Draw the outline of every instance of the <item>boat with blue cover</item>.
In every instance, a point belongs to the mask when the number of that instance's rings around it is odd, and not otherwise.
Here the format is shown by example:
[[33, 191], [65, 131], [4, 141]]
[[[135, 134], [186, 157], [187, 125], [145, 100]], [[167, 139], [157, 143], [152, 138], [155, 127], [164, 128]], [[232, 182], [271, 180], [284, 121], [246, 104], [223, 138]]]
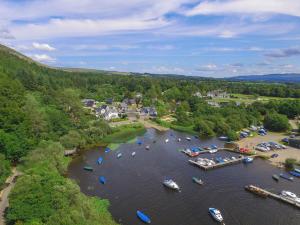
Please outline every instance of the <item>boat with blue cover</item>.
[[219, 163], [223, 163], [224, 161], [222, 157], [216, 157], [216, 161]]
[[110, 148], [106, 147], [108, 148], [105, 148], [105, 153], [106, 153], [110, 152]]
[[104, 176], [100, 176], [99, 178], [99, 182], [103, 184], [107, 183], [106, 182], [106, 178]]
[[219, 222], [222, 222], [223, 220], [223, 218], [221, 212], [217, 209], [213, 208], [209, 208], [209, 212], [214, 219]]
[[138, 145], [141, 145], [142, 143], [141, 139], [140, 141], [139, 139], [137, 142]]
[[300, 177], [300, 173], [299, 173], [295, 171], [291, 171], [289, 172], [292, 176], [299, 177]]
[[281, 177], [287, 180], [292, 181], [293, 181], [294, 178], [289, 176], [282, 173], [281, 172], [280, 177]]
[[99, 157], [97, 161], [97, 162], [99, 165], [103, 162], [103, 158], [101, 157]]
[[211, 147], [210, 145], [211, 149], [218, 149], [217, 145], [211, 145]]
[[138, 210], [137, 209], [137, 213], [136, 213], [138, 218], [143, 222], [146, 223], [150, 224], [151, 222], [151, 221], [150, 217], [143, 213], [142, 211]]
[[253, 162], [254, 159], [251, 157], [245, 157], [243, 160], [244, 163], [249, 163]]

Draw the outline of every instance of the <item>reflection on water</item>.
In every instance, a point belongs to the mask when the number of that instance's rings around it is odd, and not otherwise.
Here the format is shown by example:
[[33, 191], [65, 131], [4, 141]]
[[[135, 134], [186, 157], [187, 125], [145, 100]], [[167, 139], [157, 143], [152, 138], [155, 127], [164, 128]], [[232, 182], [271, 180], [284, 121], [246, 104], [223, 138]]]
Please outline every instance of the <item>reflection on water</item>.
[[[75, 159], [69, 167], [69, 176], [76, 180], [85, 194], [109, 199], [111, 203], [110, 211], [117, 222], [126, 225], [133, 225], [142, 224], [136, 217], [136, 210], [140, 209], [150, 216], [153, 224], [162, 225], [204, 225], [217, 224], [208, 213], [208, 207], [214, 207], [220, 209], [224, 217], [226, 225], [300, 225], [300, 210], [281, 202], [271, 199], [263, 199], [244, 190], [244, 186], [248, 184], [254, 184], [268, 189], [276, 193], [282, 190], [289, 190], [300, 195], [300, 178], [292, 182], [281, 180], [277, 183], [272, 179], [272, 174], [281, 172], [280, 170], [259, 159], [248, 165], [239, 164], [208, 171], [204, 171], [188, 163], [189, 158], [177, 150], [184, 147], [199, 146], [208, 146], [212, 144], [223, 145], [218, 139], [200, 140], [188, 135], [174, 131], [160, 132], [150, 129], [147, 133], [137, 139], [143, 141], [142, 146], [135, 143], [121, 145], [117, 151], [105, 153], [103, 149], [95, 149], [87, 152], [82, 156]], [[162, 182], [165, 177], [174, 179], [182, 189], [180, 193], [164, 188]], [[213, 155], [209, 154], [200, 155], [209, 158], [219, 156], [233, 156], [235, 153], [219, 152]], [[202, 187], [192, 182], [192, 176], [201, 178], [205, 183]], [[98, 176], [105, 176], [107, 184], [101, 185], [98, 180]], [[83, 170], [84, 165], [89, 165], [94, 168], [94, 172], [88, 172]], [[100, 155], [105, 159], [101, 165], [97, 165], [97, 160]], [[122, 158], [116, 159], [117, 152], [122, 152]], [[145, 145], [150, 145], [150, 150], [145, 150]], [[131, 156], [132, 151], [136, 151], [136, 157]], [[183, 140], [180, 142], [176, 141], [179, 136]], [[191, 137], [191, 141], [185, 140], [187, 136]], [[169, 138], [169, 143], [165, 143], [165, 138]]]

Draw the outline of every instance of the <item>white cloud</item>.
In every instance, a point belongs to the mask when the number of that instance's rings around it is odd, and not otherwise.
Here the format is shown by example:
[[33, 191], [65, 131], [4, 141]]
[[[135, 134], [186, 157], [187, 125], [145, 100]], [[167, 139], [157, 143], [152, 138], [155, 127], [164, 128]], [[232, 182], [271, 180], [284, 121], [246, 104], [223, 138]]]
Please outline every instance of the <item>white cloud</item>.
[[53, 51], [56, 49], [48, 44], [44, 43], [39, 43], [35, 42], [33, 43], [32, 44], [33, 48], [38, 50], [49, 51]]
[[238, 0], [216, 1], [206, 1], [208, 0], [200, 2], [197, 6], [190, 10], [188, 10], [185, 14], [189, 16], [200, 15], [215, 15], [238, 14], [251, 14], [255, 15], [264, 14], [282, 14], [300, 17], [300, 1], [296, 0]]
[[35, 54], [31, 56], [31, 58], [39, 62], [46, 63], [53, 63], [57, 60], [56, 59], [48, 55], [44, 54]]
[[219, 70], [218, 66], [216, 64], [210, 63], [211, 64], [202, 65], [198, 68], [195, 70], [200, 71], [204, 71], [208, 72], [211, 71], [215, 71]]

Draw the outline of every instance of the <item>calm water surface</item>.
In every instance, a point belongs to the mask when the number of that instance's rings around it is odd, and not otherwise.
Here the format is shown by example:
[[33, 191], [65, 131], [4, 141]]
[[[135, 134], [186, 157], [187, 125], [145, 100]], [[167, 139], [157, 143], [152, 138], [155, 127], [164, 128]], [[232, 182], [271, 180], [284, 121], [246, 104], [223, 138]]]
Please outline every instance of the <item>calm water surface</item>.
[[[189, 158], [177, 150], [184, 147], [199, 146], [205, 147], [211, 144], [224, 145], [216, 139], [200, 140], [193, 137], [191, 141], [185, 140], [186, 134], [173, 131], [161, 132], [150, 129], [145, 135], [138, 138], [144, 143], [140, 146], [135, 143], [121, 145], [117, 151], [104, 153], [104, 149], [96, 149], [86, 152], [72, 162], [69, 168], [69, 177], [75, 180], [80, 186], [82, 192], [90, 196], [97, 196], [108, 199], [111, 203], [110, 211], [117, 222], [124, 225], [136, 225], [143, 224], [136, 218], [136, 210], [140, 209], [150, 216], [153, 224], [162, 225], [208, 225], [217, 224], [208, 213], [208, 207], [214, 207], [220, 209], [224, 217], [226, 225], [300, 225], [300, 210], [286, 204], [273, 199], [264, 199], [244, 190], [244, 186], [248, 184], [255, 184], [277, 193], [283, 190], [289, 190], [300, 195], [300, 178], [292, 182], [281, 179], [278, 183], [271, 178], [272, 174], [282, 172], [259, 158], [249, 165], [239, 164], [208, 171], [204, 171], [188, 163]], [[165, 177], [174, 179], [182, 189], [180, 193], [164, 188], [162, 182]], [[206, 185], [200, 186], [192, 182], [193, 175], [204, 181]], [[98, 176], [105, 176], [108, 182], [102, 186], [98, 181]], [[224, 152], [218, 152], [215, 156], [234, 156], [234, 153]], [[90, 165], [95, 169], [92, 173], [83, 170], [84, 165]], [[99, 156], [103, 156], [104, 160], [101, 165], [97, 165], [96, 161]], [[117, 160], [116, 154], [122, 151], [123, 157]], [[214, 155], [208, 153], [201, 156], [210, 158]], [[150, 150], [145, 150], [145, 145], [150, 145]], [[136, 151], [136, 157], [131, 156], [132, 151]], [[181, 137], [182, 141], [177, 143], [177, 137]], [[165, 143], [165, 138], [169, 138], [169, 143]]]

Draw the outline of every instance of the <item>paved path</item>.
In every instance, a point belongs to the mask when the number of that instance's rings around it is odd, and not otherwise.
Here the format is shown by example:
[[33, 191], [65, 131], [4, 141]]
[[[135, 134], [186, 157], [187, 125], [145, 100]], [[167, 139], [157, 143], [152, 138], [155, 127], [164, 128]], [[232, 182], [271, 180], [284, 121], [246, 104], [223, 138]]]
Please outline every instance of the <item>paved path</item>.
[[6, 181], [7, 184], [8, 182], [8, 186], [1, 191], [0, 194], [0, 225], [4, 225], [5, 223], [4, 217], [4, 213], [6, 209], [9, 205], [8, 197], [10, 192], [15, 185], [15, 178], [20, 175], [20, 172], [17, 171], [15, 167], [14, 169], [13, 167], [12, 174]]

